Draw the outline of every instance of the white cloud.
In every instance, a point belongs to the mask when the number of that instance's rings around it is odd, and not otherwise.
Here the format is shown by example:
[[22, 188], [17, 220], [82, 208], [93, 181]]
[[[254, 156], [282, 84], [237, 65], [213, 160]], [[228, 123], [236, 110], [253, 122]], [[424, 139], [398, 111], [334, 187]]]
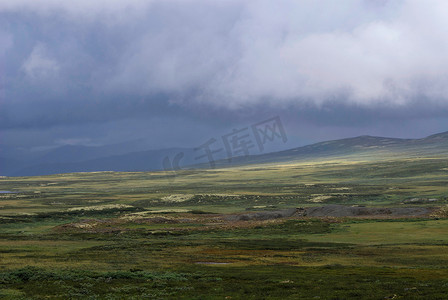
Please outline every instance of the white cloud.
[[55, 76], [58, 72], [60, 67], [56, 60], [52, 59], [49, 55], [45, 45], [38, 43], [33, 49], [29, 57], [25, 61], [22, 66], [22, 69], [28, 77], [34, 80], [37, 79], [43, 79]]
[[[220, 85], [211, 85], [210, 93], [218, 93], [223, 97], [227, 96], [236, 103], [265, 98], [290, 101], [304, 101], [308, 99], [319, 103], [342, 96], [347, 101], [366, 104], [384, 102], [399, 104], [405, 103], [420, 94], [436, 100], [447, 100], [448, 50], [448, 40], [444, 38], [448, 24], [448, 3], [440, 1], [406, 1], [398, 8], [388, 7], [382, 9], [397, 10], [383, 18], [380, 12], [373, 18], [362, 19], [358, 16], [368, 16], [367, 7], [343, 7], [343, 13], [347, 19], [355, 15], [356, 22], [345, 28], [340, 18], [341, 8], [331, 7], [335, 14], [325, 14], [329, 18], [323, 20], [316, 6], [327, 7], [318, 1], [307, 7], [301, 2], [295, 2], [285, 6], [275, 5], [265, 2], [259, 3], [257, 8], [248, 8], [252, 13], [241, 28], [240, 37], [244, 55], [233, 66], [235, 71], [224, 79], [220, 78]], [[315, 12], [312, 16], [316, 18], [307, 25], [294, 22], [294, 13], [300, 15], [304, 7], [306, 12]], [[269, 11], [281, 13], [272, 13], [267, 21], [263, 18]], [[430, 86], [421, 86], [421, 82], [428, 82]]]
[[208, 6], [208, 10], [196, 10], [186, 5], [173, 10], [173, 16], [163, 14], [163, 26], [150, 28], [146, 34], [138, 37], [121, 58], [120, 65], [112, 82], [119, 87], [133, 86], [131, 90], [176, 92], [195, 88], [202, 91], [197, 99], [206, 102], [212, 101], [220, 105], [236, 107], [262, 101], [283, 102], [311, 102], [320, 103], [336, 99], [363, 104], [380, 103], [404, 104], [419, 96], [445, 101], [448, 83], [448, 40], [444, 38], [448, 22], [448, 4], [442, 1], [409, 1], [393, 2], [355, 1], [334, 2], [330, 1], [264, 1], [228, 2], [238, 11], [239, 19], [219, 17], [220, 9]]
[[[40, 1], [5, 0], [0, 3], [0, 12], [35, 12], [45, 21], [61, 11], [67, 17], [68, 23], [85, 31], [94, 31], [96, 24], [84, 24], [85, 19], [113, 22], [109, 30], [116, 31], [124, 30], [130, 37], [120, 53], [114, 53], [113, 59], [107, 59], [107, 67], [98, 62], [89, 71], [97, 81], [91, 85], [97, 88], [128, 93], [147, 94], [161, 92], [171, 93], [186, 101], [194, 100], [230, 107], [244, 106], [256, 103], [292, 103], [340, 101], [367, 105], [382, 103], [397, 105], [409, 103], [419, 97], [441, 102], [448, 102], [448, 40], [446, 36], [448, 25], [448, 3], [441, 0], [403, 0], [391, 1], [357, 0], [334, 1], [326, 0], [281, 1], [251, 0], [216, 1], [194, 0], [71, 1], [44, 0]], [[40, 77], [59, 72], [59, 65], [46, 51], [59, 46], [47, 44], [47, 48], [38, 45], [22, 67], [30, 77]], [[117, 42], [111, 33], [107, 45], [113, 48]], [[86, 48], [85, 51], [104, 51]]]

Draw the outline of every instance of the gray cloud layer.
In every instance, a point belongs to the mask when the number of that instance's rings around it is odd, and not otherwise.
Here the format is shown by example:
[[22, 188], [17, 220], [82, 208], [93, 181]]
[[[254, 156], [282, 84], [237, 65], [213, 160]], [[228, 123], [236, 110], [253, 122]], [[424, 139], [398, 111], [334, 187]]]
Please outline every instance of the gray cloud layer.
[[[448, 27], [448, 4], [444, 1], [396, 0], [349, 0], [339, 1], [317, 0], [252, 1], [156, 0], [109, 1], [3, 0], [0, 4], [0, 125], [3, 129], [34, 128], [90, 122], [106, 122], [137, 117], [142, 118], [167, 115], [195, 119], [202, 110], [225, 121], [256, 107], [267, 115], [268, 110], [307, 113], [310, 122], [343, 124], [354, 111], [371, 117], [352, 119], [357, 125], [378, 115], [382, 118], [445, 118], [448, 101], [448, 40], [446, 34]], [[205, 119], [204, 124], [212, 123], [216, 120]]]

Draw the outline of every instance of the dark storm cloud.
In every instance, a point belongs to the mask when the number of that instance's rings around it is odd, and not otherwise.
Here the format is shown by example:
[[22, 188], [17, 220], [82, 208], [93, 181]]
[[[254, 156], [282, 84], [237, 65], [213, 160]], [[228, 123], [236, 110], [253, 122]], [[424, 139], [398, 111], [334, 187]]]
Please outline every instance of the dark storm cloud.
[[[166, 118], [172, 125], [158, 126], [162, 134], [153, 134], [162, 145], [183, 137], [188, 133], [172, 134], [175, 128], [195, 127], [189, 134], [199, 140], [199, 135], [211, 134], [212, 130], [199, 132], [198, 128], [207, 126], [221, 132], [230, 128], [278, 114], [300, 135], [306, 125], [323, 138], [322, 128], [340, 128], [342, 135], [360, 132], [406, 134], [403, 124], [430, 124], [415, 133], [423, 134], [445, 127], [448, 88], [448, 40], [444, 38], [448, 26], [447, 5], [444, 1], [401, 0], [397, 1], [352, 0], [342, 1], [211, 1], [197, 0], [107, 1], [5, 0], [0, 2], [0, 127], [8, 138], [3, 138], [3, 143], [28, 137], [27, 129], [42, 137], [42, 143], [55, 143], [59, 140], [87, 141], [89, 135], [109, 136], [121, 123], [129, 132], [139, 130], [154, 119]], [[69, 130], [58, 132], [58, 126]]]

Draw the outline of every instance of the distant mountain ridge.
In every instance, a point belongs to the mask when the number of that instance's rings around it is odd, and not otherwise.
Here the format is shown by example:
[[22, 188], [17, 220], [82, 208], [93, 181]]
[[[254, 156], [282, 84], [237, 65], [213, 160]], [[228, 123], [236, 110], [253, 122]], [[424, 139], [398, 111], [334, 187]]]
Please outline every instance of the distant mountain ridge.
[[345, 157], [351, 159], [374, 157], [382, 155], [384, 156], [388, 155], [412, 157], [413, 156], [433, 156], [444, 155], [448, 157], [448, 132], [444, 132], [419, 139], [407, 139], [370, 136], [366, 135], [350, 138], [326, 141], [282, 151], [250, 156], [232, 158], [231, 164], [226, 160], [221, 160], [214, 163], [219, 167], [224, 167], [228, 165], [235, 165], [265, 163], [294, 161], [336, 157], [340, 158]]
[[[192, 149], [186, 148], [172, 148], [156, 150], [135, 151], [127, 152], [128, 146], [124, 143], [111, 146], [92, 147], [82, 146], [63, 146], [46, 152], [38, 158], [32, 156], [27, 159], [20, 160], [16, 157], [0, 157], [0, 176], [28, 176], [78, 172], [107, 171], [151, 171], [164, 169], [163, 161], [167, 157], [172, 157], [179, 153], [183, 153], [182, 166], [197, 167], [208, 167], [207, 160], [196, 160], [197, 153]], [[230, 162], [222, 156], [216, 158], [217, 167], [239, 164], [249, 164], [269, 162], [279, 162], [344, 156], [354, 158], [362, 156], [366, 157], [380, 155], [432, 156], [437, 155], [448, 155], [448, 131], [417, 139], [407, 139], [370, 136], [366, 135], [350, 138], [326, 141], [282, 151], [263, 154], [232, 158]]]

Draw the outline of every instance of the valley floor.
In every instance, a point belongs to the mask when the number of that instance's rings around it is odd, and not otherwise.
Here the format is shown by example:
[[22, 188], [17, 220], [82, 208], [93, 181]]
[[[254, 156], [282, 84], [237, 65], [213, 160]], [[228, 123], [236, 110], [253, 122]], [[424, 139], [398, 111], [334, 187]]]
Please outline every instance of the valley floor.
[[0, 194], [0, 298], [9, 299], [313, 299], [445, 299], [448, 292], [448, 211], [447, 206], [448, 160], [439, 158], [409, 160], [397, 159], [373, 161], [332, 161], [250, 166], [211, 170], [186, 170], [177, 174], [153, 173], [86, 173], [0, 179], [0, 190], [14, 192]]

